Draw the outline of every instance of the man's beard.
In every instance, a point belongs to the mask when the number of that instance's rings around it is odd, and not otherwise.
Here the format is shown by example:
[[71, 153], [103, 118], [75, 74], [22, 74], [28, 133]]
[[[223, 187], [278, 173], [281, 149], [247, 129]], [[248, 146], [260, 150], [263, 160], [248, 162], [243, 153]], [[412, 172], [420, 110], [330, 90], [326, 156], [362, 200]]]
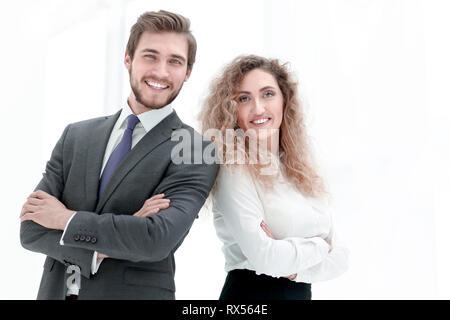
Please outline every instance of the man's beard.
[[165, 102], [160, 105], [151, 105], [145, 102], [141, 91], [139, 88], [138, 84], [134, 84], [132, 79], [131, 73], [130, 75], [130, 82], [131, 88], [136, 99], [136, 101], [145, 107], [149, 109], [159, 109], [164, 107], [170, 104], [177, 97], [183, 86], [183, 84], [181, 85], [179, 89], [171, 94]]

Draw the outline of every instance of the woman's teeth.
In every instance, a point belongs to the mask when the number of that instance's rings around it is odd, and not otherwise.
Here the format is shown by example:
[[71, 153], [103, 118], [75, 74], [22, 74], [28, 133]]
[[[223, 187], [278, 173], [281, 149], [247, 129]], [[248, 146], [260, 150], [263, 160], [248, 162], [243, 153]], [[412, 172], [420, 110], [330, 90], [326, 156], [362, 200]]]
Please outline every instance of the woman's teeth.
[[263, 118], [265, 119], [260, 119], [251, 121], [252, 123], [257, 124], [261, 124], [266, 122], [270, 119], [268, 118]]

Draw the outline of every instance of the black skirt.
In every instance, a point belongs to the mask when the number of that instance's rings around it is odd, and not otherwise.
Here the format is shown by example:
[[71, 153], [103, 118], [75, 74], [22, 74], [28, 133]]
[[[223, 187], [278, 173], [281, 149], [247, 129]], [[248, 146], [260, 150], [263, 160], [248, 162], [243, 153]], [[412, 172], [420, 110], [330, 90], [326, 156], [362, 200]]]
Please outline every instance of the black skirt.
[[305, 283], [295, 282], [285, 278], [277, 278], [265, 275], [264, 274], [258, 275], [253, 271], [240, 269], [230, 271], [227, 276], [220, 296], [219, 300], [311, 300], [311, 284]]

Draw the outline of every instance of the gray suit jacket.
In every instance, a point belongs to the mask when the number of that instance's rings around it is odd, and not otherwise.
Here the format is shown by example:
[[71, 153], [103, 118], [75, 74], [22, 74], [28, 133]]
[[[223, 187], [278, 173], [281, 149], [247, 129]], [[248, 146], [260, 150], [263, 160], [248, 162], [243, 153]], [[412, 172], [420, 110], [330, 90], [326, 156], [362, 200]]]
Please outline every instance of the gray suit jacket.
[[[172, 131], [185, 128], [198, 140], [200, 135], [190, 127], [182, 123], [174, 111], [144, 136], [140, 142], [130, 151], [116, 170], [101, 198], [97, 199], [100, 173], [105, 149], [114, 125], [120, 114], [120, 110], [116, 115], [88, 120], [69, 125], [56, 145], [48, 162], [42, 179], [36, 188], [55, 196], [69, 209], [78, 211], [69, 225], [64, 236], [64, 246], [59, 244], [63, 231], [45, 228], [32, 221], [21, 222], [20, 237], [23, 248], [47, 255], [37, 299], [64, 299], [67, 288], [66, 281], [70, 274], [66, 273], [67, 267], [74, 264], [80, 267], [82, 276], [79, 299], [175, 299], [174, 275], [175, 271], [174, 252], [182, 242], [209, 194], [217, 175], [218, 165], [202, 163], [198, 164], [174, 164], [171, 160], [171, 151], [178, 141], [171, 141]], [[165, 193], [165, 197], [171, 200], [169, 208], [146, 218], [132, 216], [153, 194]], [[95, 275], [91, 275], [91, 264], [94, 251], [108, 255]], [[211, 147], [210, 142], [201, 141], [191, 155]]]

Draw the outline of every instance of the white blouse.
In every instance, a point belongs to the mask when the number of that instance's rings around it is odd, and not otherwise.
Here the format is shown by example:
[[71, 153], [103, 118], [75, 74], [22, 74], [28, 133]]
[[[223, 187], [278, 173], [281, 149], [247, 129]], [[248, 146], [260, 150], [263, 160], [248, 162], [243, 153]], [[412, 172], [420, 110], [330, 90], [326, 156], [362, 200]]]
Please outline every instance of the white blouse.
[[[218, 176], [216, 188], [212, 198], [213, 202], [214, 223], [217, 235], [223, 243], [222, 250], [225, 256], [225, 271], [236, 269], [244, 269], [253, 270], [258, 274], [264, 274], [276, 277], [281, 277], [298, 274], [293, 281], [310, 283], [332, 279], [342, 274], [348, 267], [348, 251], [342, 244], [338, 243], [332, 220], [331, 213], [319, 201], [303, 196], [281, 173], [272, 189], [268, 191], [254, 181], [245, 166], [239, 165], [232, 168], [221, 166]], [[263, 219], [275, 239], [270, 238], [262, 229], [260, 224]]]

